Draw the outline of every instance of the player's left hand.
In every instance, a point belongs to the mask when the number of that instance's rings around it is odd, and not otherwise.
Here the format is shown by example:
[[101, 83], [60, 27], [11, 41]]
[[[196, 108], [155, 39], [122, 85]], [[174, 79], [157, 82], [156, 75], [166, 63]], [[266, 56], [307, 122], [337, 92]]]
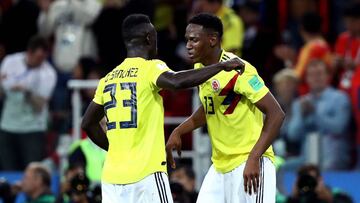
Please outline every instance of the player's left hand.
[[173, 131], [170, 136], [167, 142], [166, 146], [167, 160], [170, 165], [172, 168], [176, 168], [176, 164], [172, 154], [173, 149], [176, 149], [179, 156], [181, 156], [181, 148], [182, 146], [181, 135]]
[[253, 158], [249, 157], [246, 163], [243, 174], [244, 188], [245, 192], [250, 194], [251, 196], [252, 192], [255, 194], [256, 194], [259, 186], [259, 173], [260, 169], [259, 164], [260, 159], [258, 158]]

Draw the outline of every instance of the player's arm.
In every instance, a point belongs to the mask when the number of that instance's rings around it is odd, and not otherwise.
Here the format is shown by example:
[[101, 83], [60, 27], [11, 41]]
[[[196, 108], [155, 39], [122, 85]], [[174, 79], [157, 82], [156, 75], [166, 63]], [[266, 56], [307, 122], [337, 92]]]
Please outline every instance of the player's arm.
[[222, 70], [229, 71], [236, 69], [238, 69], [242, 72], [244, 68], [245, 64], [238, 58], [234, 58], [226, 61], [211, 65], [198, 69], [181, 71], [177, 72], [168, 71], [161, 74], [156, 81], [156, 85], [161, 88], [170, 89], [182, 89], [196, 86], [201, 84], [206, 81], [210, 78], [218, 73]]
[[255, 103], [256, 107], [261, 110], [261, 112], [265, 114], [265, 118], [264, 125], [261, 132], [260, 138], [254, 146], [249, 155], [244, 171], [244, 184], [245, 192], [249, 192], [251, 194], [252, 186], [255, 192], [257, 192], [257, 188], [259, 184], [259, 162], [260, 158], [273, 142], [277, 136], [280, 128], [285, 117], [285, 115], [280, 106], [273, 96], [269, 91], [262, 99]]
[[106, 136], [106, 134], [101, 125], [100, 122], [104, 116], [104, 109], [102, 105], [96, 104], [96, 103], [92, 101], [88, 107], [84, 115], [81, 125], [82, 129], [85, 130], [89, 138], [98, 146], [103, 149], [107, 151], [109, 145], [108, 140]]
[[167, 159], [169, 163], [172, 168], [175, 168], [176, 166], [174, 159], [172, 155], [172, 149], [176, 149], [179, 156], [181, 155], [181, 148], [182, 144], [181, 140], [181, 136], [194, 130], [205, 125], [206, 123], [206, 118], [204, 109], [202, 105], [194, 112], [194, 113], [176, 128], [174, 130], [171, 134], [168, 140], [166, 145]]

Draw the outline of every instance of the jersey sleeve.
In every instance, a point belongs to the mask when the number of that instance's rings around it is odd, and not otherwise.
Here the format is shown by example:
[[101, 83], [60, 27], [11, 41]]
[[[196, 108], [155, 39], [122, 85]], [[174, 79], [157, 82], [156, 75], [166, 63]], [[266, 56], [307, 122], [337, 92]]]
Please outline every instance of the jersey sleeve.
[[244, 73], [240, 76], [238, 78], [235, 85], [234, 90], [237, 93], [243, 95], [253, 103], [257, 102], [265, 96], [269, 91], [269, 90], [265, 85], [263, 80], [258, 74], [255, 68], [250, 64], [246, 62], [245, 69]]
[[102, 78], [99, 82], [99, 83], [96, 90], [93, 100], [93, 102], [95, 102], [97, 104], [102, 105], [104, 104], [103, 97], [104, 86], [105, 86], [104, 78]]
[[154, 86], [158, 86], [156, 84], [157, 80], [161, 74], [167, 71], [171, 71], [171, 70], [167, 65], [166, 63], [160, 60], [153, 60], [153, 68], [152, 66], [149, 72], [149, 75], [151, 82]]

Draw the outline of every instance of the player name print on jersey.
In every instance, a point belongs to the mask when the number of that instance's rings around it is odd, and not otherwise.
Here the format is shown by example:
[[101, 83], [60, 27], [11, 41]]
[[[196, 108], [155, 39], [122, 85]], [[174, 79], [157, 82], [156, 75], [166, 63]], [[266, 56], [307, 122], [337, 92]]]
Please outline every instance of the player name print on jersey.
[[113, 80], [115, 78], [120, 78], [133, 77], [137, 77], [138, 69], [139, 68], [133, 67], [130, 68], [126, 70], [122, 70], [116, 69], [107, 74], [106, 77], [105, 82], [110, 81], [108, 80]]

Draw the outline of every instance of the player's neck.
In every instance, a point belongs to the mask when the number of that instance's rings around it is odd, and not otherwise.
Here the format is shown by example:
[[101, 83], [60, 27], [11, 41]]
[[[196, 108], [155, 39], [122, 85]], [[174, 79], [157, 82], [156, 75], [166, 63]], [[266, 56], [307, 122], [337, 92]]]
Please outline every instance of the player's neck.
[[213, 50], [206, 58], [205, 56], [205, 58], [202, 62], [202, 64], [206, 66], [218, 63], [220, 59], [222, 53], [222, 49], [220, 48]]
[[146, 59], [150, 59], [150, 54], [147, 50], [141, 49], [130, 49], [132, 50], [128, 50], [127, 58], [140, 57]]

